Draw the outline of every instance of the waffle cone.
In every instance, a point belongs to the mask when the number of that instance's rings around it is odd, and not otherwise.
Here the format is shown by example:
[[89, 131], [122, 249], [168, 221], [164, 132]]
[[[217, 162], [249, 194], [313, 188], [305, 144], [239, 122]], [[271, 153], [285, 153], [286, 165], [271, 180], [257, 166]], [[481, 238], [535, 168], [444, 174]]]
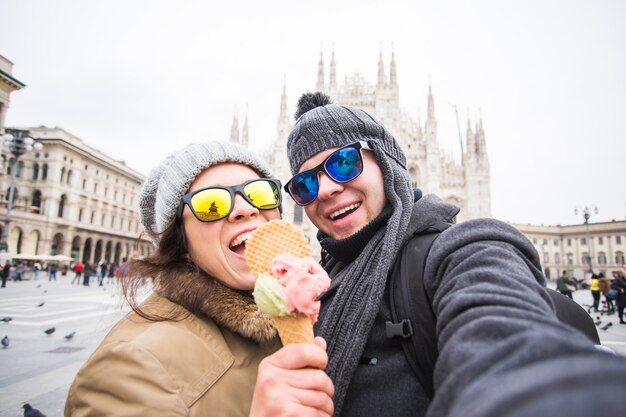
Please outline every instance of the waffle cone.
[[283, 254], [290, 254], [294, 256], [303, 258], [311, 256], [311, 248], [307, 239], [299, 228], [283, 220], [273, 220], [262, 225], [252, 232], [252, 236], [246, 243], [246, 248], [245, 252], [246, 262], [250, 269], [256, 274], [267, 273], [269, 269], [269, 265], [271, 261], [276, 255]]
[[279, 316], [272, 316], [273, 319], [283, 345], [285, 346], [290, 344], [303, 343], [313, 343], [314, 336], [313, 331], [313, 324], [311, 320], [308, 316], [297, 314], [299, 315]]

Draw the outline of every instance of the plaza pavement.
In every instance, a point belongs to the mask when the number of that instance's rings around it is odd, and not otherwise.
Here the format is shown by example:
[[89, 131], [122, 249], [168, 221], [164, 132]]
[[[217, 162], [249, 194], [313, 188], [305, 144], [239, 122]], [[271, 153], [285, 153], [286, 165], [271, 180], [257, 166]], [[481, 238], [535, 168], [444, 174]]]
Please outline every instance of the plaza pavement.
[[[0, 417], [18, 417], [23, 415], [22, 406], [26, 401], [49, 417], [62, 416], [67, 391], [76, 373], [115, 322], [127, 312], [116, 285], [112, 283], [100, 288], [95, 282], [89, 287], [70, 284], [73, 274], [63, 276], [59, 275], [58, 282], [49, 282], [43, 279], [36, 281], [8, 282], [6, 288], [0, 288], [0, 318], [9, 316], [14, 319], [8, 323], [0, 323], [0, 338], [8, 335], [11, 341], [8, 348], [0, 350]], [[601, 322], [600, 327], [613, 323], [607, 330], [599, 330], [602, 343], [626, 357], [626, 325], [619, 325], [616, 316], [609, 316], [593, 313], [594, 322], [598, 316]], [[574, 294], [575, 300], [583, 305], [590, 305], [592, 299], [589, 291], [581, 290]], [[47, 336], [43, 330], [55, 327], [55, 332]], [[65, 340], [64, 336], [75, 331], [73, 340]]]

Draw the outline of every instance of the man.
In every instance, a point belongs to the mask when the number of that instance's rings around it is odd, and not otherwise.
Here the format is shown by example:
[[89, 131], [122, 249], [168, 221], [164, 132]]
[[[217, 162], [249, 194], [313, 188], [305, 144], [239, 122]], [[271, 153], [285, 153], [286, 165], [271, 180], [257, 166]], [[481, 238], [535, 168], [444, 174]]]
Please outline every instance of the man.
[[567, 296], [573, 300], [572, 293], [572, 289], [576, 289], [576, 284], [568, 275], [567, 270], [563, 270], [561, 275], [557, 279], [557, 290], [562, 294]]
[[79, 260], [75, 265], [73, 269], [74, 269], [75, 275], [71, 283], [72, 285], [75, 283], [80, 286], [80, 282], [82, 275], [84, 267], [84, 263], [83, 265]]
[[[538, 256], [531, 243], [511, 226], [489, 218], [465, 222], [445, 230], [431, 246], [424, 273], [424, 285], [436, 319], [439, 354], [434, 374], [435, 395], [431, 400], [410, 368], [399, 339], [386, 337], [384, 324], [392, 318], [387, 294], [390, 274], [396, 274], [401, 248], [414, 234], [436, 223], [452, 222], [459, 210], [432, 195], [423, 196], [412, 189], [403, 152], [393, 136], [369, 114], [359, 109], [331, 104], [330, 98], [320, 93], [303, 95], [298, 104], [296, 123], [286, 143], [293, 176], [285, 188], [317, 227], [322, 251], [322, 264], [333, 280], [329, 291], [321, 297], [322, 307], [315, 333], [326, 340], [329, 359], [327, 371], [335, 385], [335, 416], [456, 416], [589, 415], [590, 400], [623, 412], [618, 399], [596, 389], [595, 380], [607, 390], [626, 389], [626, 381], [613, 370], [626, 371], [626, 361], [598, 351], [586, 337], [558, 320], [547, 292]], [[611, 373], [608, 384], [596, 369]], [[572, 386], [571, 380], [583, 377], [584, 384]]]

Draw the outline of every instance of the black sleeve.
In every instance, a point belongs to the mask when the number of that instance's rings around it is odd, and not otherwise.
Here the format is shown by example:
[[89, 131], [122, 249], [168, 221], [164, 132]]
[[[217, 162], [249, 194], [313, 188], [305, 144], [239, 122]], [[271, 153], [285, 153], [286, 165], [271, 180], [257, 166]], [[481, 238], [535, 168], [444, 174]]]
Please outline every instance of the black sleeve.
[[425, 270], [425, 281], [437, 320], [437, 339], [440, 353], [434, 373], [435, 395], [428, 413], [429, 417], [450, 416], [495, 417], [550, 416], [585, 417], [597, 414], [598, 408], [606, 415], [624, 415], [623, 394], [626, 390], [626, 359], [598, 350], [586, 336], [557, 319], [552, 302], [545, 288], [545, 279], [540, 270], [538, 255], [530, 242], [512, 227], [499, 221], [482, 219], [462, 223], [444, 232], [432, 247]]

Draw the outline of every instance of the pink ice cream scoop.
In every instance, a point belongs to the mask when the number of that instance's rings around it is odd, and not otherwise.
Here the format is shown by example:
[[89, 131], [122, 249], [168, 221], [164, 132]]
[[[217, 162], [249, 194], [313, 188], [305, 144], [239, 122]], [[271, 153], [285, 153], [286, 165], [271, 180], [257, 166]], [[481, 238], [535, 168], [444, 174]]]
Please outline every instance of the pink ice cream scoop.
[[316, 300], [323, 292], [327, 290], [331, 282], [325, 270], [312, 258], [300, 258], [287, 254], [276, 255], [271, 262], [269, 266], [269, 273], [276, 278], [284, 288], [284, 298], [289, 307], [290, 311], [299, 313], [310, 317], [314, 324], [317, 320], [320, 308], [320, 302]]

